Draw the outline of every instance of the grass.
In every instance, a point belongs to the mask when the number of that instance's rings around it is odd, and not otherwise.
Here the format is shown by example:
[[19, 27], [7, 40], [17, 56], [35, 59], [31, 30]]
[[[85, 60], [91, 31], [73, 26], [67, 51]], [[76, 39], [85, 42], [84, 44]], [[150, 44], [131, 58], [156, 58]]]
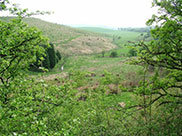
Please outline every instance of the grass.
[[[70, 55], [66, 60], [64, 66], [64, 71], [61, 71], [60, 68], [64, 62], [59, 62], [54, 69], [47, 73], [40, 74], [49, 84], [53, 84], [60, 85], [60, 81], [54, 79], [59, 79], [63, 80], [69, 76], [67, 75], [73, 71], [78, 71], [90, 73], [94, 73], [94, 76], [86, 77], [78, 74], [76, 78], [81, 78], [78, 80], [85, 80], [77, 89], [82, 91], [86, 88], [92, 89], [92, 87], [99, 83], [99, 85], [104, 84], [104, 80], [110, 80], [110, 83], [104, 86], [109, 90], [112, 90], [112, 87], [117, 88], [120, 86], [127, 87], [131, 87], [136, 86], [141, 78], [142, 68], [139, 66], [131, 65], [127, 64], [127, 56], [129, 49], [126, 45], [132, 45], [131, 41], [132, 42], [136, 42], [142, 39], [141, 33], [137, 32], [131, 32], [114, 30], [110, 29], [96, 28], [84, 28], [75, 29], [68, 27], [50, 23], [37, 19], [31, 19], [24, 20], [32, 26], [38, 26], [55, 44], [57, 49], [61, 51], [62, 53]], [[125, 102], [126, 104], [135, 103], [131, 98], [132, 97], [130, 93], [123, 93], [123, 92], [116, 95], [104, 95], [102, 102], [106, 105], [116, 105], [120, 102]], [[117, 51], [118, 57], [113, 58], [109, 57], [112, 51]], [[102, 53], [99, 53], [105, 50], [104, 58], [102, 57]]]
[[[113, 44], [111, 40], [101, 34], [86, 31], [74, 28], [72, 28], [68, 26], [47, 22], [36, 18], [25, 18], [24, 21], [30, 26], [36, 27], [41, 30], [43, 34], [49, 38], [49, 41], [56, 45], [56, 49], [60, 51], [62, 55], [63, 54], [70, 55], [75, 54], [79, 55], [80, 54], [91, 54], [97, 52], [97, 53], [103, 51], [103, 50], [107, 51], [111, 49], [116, 48], [116, 45]], [[8, 21], [14, 18], [12, 17], [0, 17], [0, 20]]]
[[129, 42], [127, 41], [132, 41], [134, 42], [140, 39], [141, 39], [141, 34], [143, 34], [139, 32], [123, 31], [118, 30], [110, 29], [95, 27], [80, 27], [79, 29], [88, 31], [93, 32], [99, 33], [101, 34], [105, 34], [113, 38], [113, 41], [118, 41], [116, 42], [120, 45], [126, 44]]
[[105, 35], [109, 38], [112, 39], [112, 43], [118, 46], [117, 47], [117, 48], [111, 50], [104, 55], [108, 56], [110, 55], [112, 51], [116, 51], [119, 56], [127, 56], [129, 51], [129, 50], [128, 46], [132, 46], [136, 43], [142, 40], [144, 40], [143, 34], [144, 36], [146, 33], [130, 31], [118, 30], [110, 29], [95, 27], [80, 27], [79, 29], [87, 31], [94, 32]]
[[[63, 61], [59, 62], [54, 69], [47, 73], [43, 74], [46, 80], [52, 80], [50, 84], [57, 84], [56, 81], [53, 81], [54, 79], [62, 77], [73, 71], [82, 71], [94, 73], [96, 75], [87, 78], [88, 82], [84, 85], [87, 86], [93, 85], [104, 79], [105, 74], [108, 72], [113, 76], [110, 84], [120, 84], [127, 87], [132, 86], [136, 86], [141, 78], [140, 74], [143, 69], [139, 66], [131, 65], [127, 64], [128, 54], [129, 49], [127, 45], [131, 45], [133, 44], [129, 41], [136, 42], [142, 39], [141, 33], [135, 32], [131, 32], [114, 30], [110, 29], [94, 28], [90, 28], [85, 31], [76, 29], [72, 29], [79, 32], [79, 35], [75, 35], [75, 37], [68, 37], [62, 41], [62, 46], [57, 46], [56, 48], [67, 54], [71, 53], [72, 54]], [[119, 57], [111, 58], [110, 55], [112, 51], [116, 51]], [[108, 47], [105, 51], [104, 57], [102, 57], [102, 53], [98, 53], [103, 51], [102, 49], [107, 46]], [[101, 36], [103, 35], [105, 34], [110, 38], [106, 39]], [[64, 63], [64, 71], [61, 71], [61, 67]], [[95, 32], [100, 33], [100, 35], [95, 33], [89, 32], [87, 30]], [[111, 41], [116, 45], [112, 47]], [[83, 37], [82, 32], [85, 32]], [[86, 35], [90, 33], [92, 35]]]
[[[51, 71], [47, 73], [43, 74], [44, 79], [48, 80], [50, 84], [57, 84], [57, 81], [53, 81], [56, 79], [62, 78], [66, 76], [67, 76], [74, 71], [86, 72], [85, 73], [85, 75], [90, 75], [85, 80], [85, 82], [83, 88], [86, 86], [89, 87], [103, 81], [101, 80], [105, 80], [106, 77], [110, 78], [109, 84], [114, 84], [114, 86], [121, 85], [125, 87], [130, 87], [136, 86], [142, 77], [141, 76], [142, 71], [142, 67], [134, 65], [131, 65], [127, 64], [127, 61], [128, 57], [117, 57], [113, 58], [109, 57], [101, 57], [101, 54], [97, 54], [93, 55], [84, 55], [74, 56], [68, 57], [65, 64], [64, 65], [64, 71], [60, 71], [61, 65], [62, 67], [61, 63], [57, 63], [59, 64]], [[78, 78], [79, 78], [80, 74], [77, 74]], [[88, 73], [93, 73], [93, 76], [92, 74]]]

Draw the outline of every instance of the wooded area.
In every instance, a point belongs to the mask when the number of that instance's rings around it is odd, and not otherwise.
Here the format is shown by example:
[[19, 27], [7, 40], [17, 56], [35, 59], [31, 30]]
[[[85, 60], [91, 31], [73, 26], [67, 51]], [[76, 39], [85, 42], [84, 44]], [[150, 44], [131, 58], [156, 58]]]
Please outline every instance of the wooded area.
[[[150, 41], [141, 40], [134, 43], [128, 41], [129, 46], [133, 49], [128, 51], [128, 56], [122, 54], [117, 52], [119, 50], [124, 50], [126, 45], [119, 46], [109, 52], [103, 51], [93, 56], [86, 55], [74, 56], [65, 59], [64, 53], [59, 51], [57, 46], [53, 45], [40, 30], [35, 27], [31, 27], [22, 20], [25, 18], [37, 14], [45, 14], [48, 12], [43, 12], [29, 13], [27, 9], [20, 9], [15, 5], [11, 5], [8, 0], [0, 0], [0, 11], [8, 11], [17, 17], [9, 21], [0, 20], [0, 119], [0, 135], [5, 136], [9, 135], [12, 136], [40, 135], [61, 136], [59, 135], [70, 136], [86, 136], [90, 135], [103, 136], [135, 136], [140, 135], [153, 136], [162, 135], [160, 136], [171, 135], [178, 136], [182, 135], [182, 9], [182, 0], [154, 0], [153, 6], [159, 8], [160, 14], [154, 15], [147, 22], [147, 26], [152, 26], [150, 31], [151, 39]], [[72, 69], [67, 72], [65, 76], [53, 79], [47, 81], [44, 74], [48, 71], [62, 65], [61, 60], [67, 61], [64, 67], [71, 67]], [[104, 63], [96, 67], [98, 69], [107, 62], [109, 66], [123, 64], [119, 68], [121, 72], [115, 74], [116, 69], [111, 72], [102, 69], [96, 73], [83, 71], [81, 65], [86, 60], [87, 65], [83, 65], [97, 71], [93, 65], [98, 63], [99, 59]], [[118, 43], [123, 38], [118, 36], [113, 37], [113, 42]], [[30, 70], [40, 71], [37, 75], [30, 75]], [[73, 62], [80, 70], [74, 69]], [[96, 38], [100, 43], [103, 39]], [[137, 38], [143, 38], [141, 34]], [[128, 65], [131, 65], [132, 69], [130, 70]], [[122, 77], [126, 72], [127, 76]], [[78, 60], [80, 65], [76, 65]], [[126, 66], [126, 71], [122, 70]], [[111, 62], [107, 61], [111, 58]], [[88, 63], [92, 59], [91, 64]], [[92, 58], [96, 59], [93, 62]]]

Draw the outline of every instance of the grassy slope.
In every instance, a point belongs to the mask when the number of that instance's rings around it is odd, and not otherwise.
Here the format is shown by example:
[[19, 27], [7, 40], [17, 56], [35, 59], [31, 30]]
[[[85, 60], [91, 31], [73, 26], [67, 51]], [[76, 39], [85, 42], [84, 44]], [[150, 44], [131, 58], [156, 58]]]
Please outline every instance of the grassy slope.
[[129, 43], [127, 42], [129, 41], [133, 41], [133, 42], [138, 40], [141, 39], [141, 33], [137, 32], [126, 31], [122, 31], [111, 29], [102, 28], [96, 27], [81, 27], [78, 29], [82, 30], [91, 31], [89, 32], [94, 32], [102, 34], [107, 34], [107, 35], [112, 37], [115, 38], [119, 38], [118, 43], [120, 45]]
[[35, 26], [42, 30], [44, 34], [48, 36], [51, 42], [58, 46], [56, 48], [62, 52], [60, 53], [63, 53], [68, 55], [77, 54], [89, 54], [101, 52], [102, 50], [106, 50], [106, 51], [116, 47], [115, 45], [111, 43], [112, 42], [101, 35], [91, 32], [87, 32], [82, 30], [77, 29], [62, 25], [50, 23], [39, 19], [31, 18], [27, 18], [29, 19], [25, 19], [25, 23], [26, 22], [31, 26]]
[[[39, 19], [33, 18], [27, 18], [23, 20], [31, 26], [35, 26], [39, 28], [43, 33], [45, 35], [51, 40], [49, 41], [55, 44], [57, 49], [61, 51], [62, 54], [72, 55], [73, 54], [89, 54], [96, 53], [100, 52], [104, 50], [107, 51], [116, 47], [116, 45], [112, 44], [110, 40], [104, 37], [103, 35], [85, 31], [74, 28], [73, 28], [66, 26], [48, 22]], [[0, 19], [8, 21], [9, 20], [13, 18], [11, 17], [1, 17]]]
[[[126, 53], [127, 55], [128, 50], [129, 49], [123, 45], [128, 44], [129, 44], [128, 41], [137, 41], [140, 37], [140, 33], [135, 32], [119, 31], [110, 29], [98, 28], [91, 28], [83, 29], [87, 31], [85, 31], [61, 25], [51, 23], [43, 21], [39, 19], [31, 18], [25, 19], [25, 23], [26, 22], [31, 26], [36, 26], [43, 31], [43, 33], [49, 37], [51, 41], [52, 42], [56, 44], [57, 46], [56, 48], [60, 50], [66, 54], [76, 54], [73, 56], [68, 58], [64, 66], [64, 71], [67, 72], [71, 69], [86, 71], [94, 72], [102, 74], [104, 70], [106, 70], [115, 74], [120, 74], [122, 78], [123, 79], [129, 75], [127, 74], [134, 71], [138, 71], [138, 68], [135, 68], [135, 66], [131, 66], [124, 64], [123, 60], [127, 59], [125, 57], [121, 58], [122, 54]], [[104, 58], [100, 57], [103, 55], [99, 54], [86, 56], [77, 54], [88, 54], [100, 52], [105, 49], [105, 50], [109, 50], [115, 48], [113, 47], [117, 47], [110, 43], [112, 42], [101, 35], [105, 34], [109, 37], [115, 40], [114, 42], [119, 44], [117, 49], [115, 49], [120, 57], [114, 58], [107, 57], [110, 55], [110, 52], [106, 52], [105, 56], [107, 56]], [[58, 63], [58, 65], [55, 69], [56, 74], [61, 71], [60, 70], [61, 64], [59, 65]], [[9, 18], [2, 18], [6, 20], [11, 19]], [[91, 32], [88, 31], [93, 31]], [[96, 33], [93, 32], [98, 32]]]
[[[130, 84], [137, 84], [137, 83], [141, 77], [136, 75], [141, 72], [141, 67], [133, 66], [134, 65], [129, 65], [125, 63], [126, 59], [129, 59], [124, 55], [126, 54], [127, 55], [129, 48], [123, 45], [129, 45], [128, 41], [137, 41], [140, 37], [140, 33], [134, 32], [118, 31], [107, 29], [97, 28], [95, 28], [91, 31], [94, 31], [99, 30], [101, 34], [106, 34], [106, 31], [112, 33], [107, 35], [113, 38], [114, 33], [116, 42], [120, 43], [117, 48], [105, 53], [105, 57], [102, 57], [102, 54], [84, 55], [77, 55], [71, 56], [66, 59], [66, 63], [64, 65], [64, 72], [68, 72], [71, 70], [78, 70], [85, 71], [94, 72], [97, 76], [93, 78], [91, 82], [96, 82], [100, 80], [101, 76], [104, 72], [105, 69], [115, 75], [119, 74], [119, 77], [117, 77], [120, 83], [126, 84], [126, 86]], [[113, 50], [117, 52], [118, 53], [118, 57], [114, 58], [108, 57], [111, 55], [110, 54]], [[58, 64], [54, 75], [58, 74], [60, 71], [61, 65]], [[55, 75], [54, 77], [50, 79], [54, 79]], [[90, 82], [87, 83], [90, 84]], [[91, 29], [93, 28], [88, 28]]]
[[113, 50], [117, 52], [120, 55], [127, 55], [129, 50], [129, 47], [128, 49], [127, 45], [131, 45], [132, 46], [134, 42], [137, 42], [143, 39], [143, 37], [142, 37], [140, 32], [123, 31], [116, 30], [112, 29], [103, 28], [95, 27], [79, 27], [80, 30], [90, 31], [91, 32], [95, 32], [100, 34], [104, 34], [109, 37], [112, 38], [113, 43], [117, 45], [119, 47], [116, 49], [114, 49], [107, 53], [106, 56], [110, 56], [109, 55]]
[[93, 27], [78, 27], [79, 29], [89, 31], [100, 33], [110, 34], [114, 34], [117, 30], [107, 29], [107, 28]]

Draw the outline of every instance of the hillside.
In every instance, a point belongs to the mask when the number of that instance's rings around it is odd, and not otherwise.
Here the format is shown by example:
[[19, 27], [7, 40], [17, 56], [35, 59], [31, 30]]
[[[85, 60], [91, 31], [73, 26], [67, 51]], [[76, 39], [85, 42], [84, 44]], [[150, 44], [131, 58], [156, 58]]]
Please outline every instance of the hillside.
[[142, 34], [142, 33], [142, 32], [127, 31], [121, 30], [117, 30], [104, 28], [96, 27], [79, 27], [80, 30], [88, 31], [90, 32], [94, 32], [100, 34], [104, 34], [113, 38], [114, 43], [121, 46], [127, 44], [132, 41], [133, 42], [135, 42], [139, 41], [143, 39], [143, 36], [140, 35], [147, 34], [145, 32]]
[[[110, 39], [108, 39], [102, 35], [100, 34], [95, 33], [77, 29], [66, 26], [48, 22], [35, 18], [27, 18], [23, 20], [30, 26], [35, 26], [40, 29], [43, 33], [45, 35], [51, 40], [49, 41], [56, 45], [56, 49], [57, 49], [63, 53], [68, 55], [73, 54], [87, 54], [98, 53], [104, 50], [105, 51], [111, 50], [112, 49], [116, 47], [116, 45], [112, 44]], [[1, 20], [7, 20], [13, 19], [13, 17], [0, 17]]]
[[124, 30], [118, 30], [105, 28], [97, 27], [78, 27], [78, 29], [86, 31], [94, 32], [103, 34], [114, 35], [121, 35], [128, 34], [126, 35], [133, 34], [139, 34], [139, 32], [130, 31]]
[[113, 34], [118, 30], [104, 28], [98, 27], [76, 27], [79, 29], [93, 32], [102, 33], [109, 34]]

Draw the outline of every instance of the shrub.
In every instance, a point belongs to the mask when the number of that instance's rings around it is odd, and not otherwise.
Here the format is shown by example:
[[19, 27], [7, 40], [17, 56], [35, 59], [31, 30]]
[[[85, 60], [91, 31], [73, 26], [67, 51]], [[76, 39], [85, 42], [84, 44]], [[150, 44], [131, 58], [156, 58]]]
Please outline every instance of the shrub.
[[136, 49], [132, 48], [128, 51], [130, 52], [128, 52], [130, 57], [135, 56], [137, 56], [137, 52]]
[[110, 57], [117, 57], [118, 55], [116, 51], [112, 51], [110, 55]]

